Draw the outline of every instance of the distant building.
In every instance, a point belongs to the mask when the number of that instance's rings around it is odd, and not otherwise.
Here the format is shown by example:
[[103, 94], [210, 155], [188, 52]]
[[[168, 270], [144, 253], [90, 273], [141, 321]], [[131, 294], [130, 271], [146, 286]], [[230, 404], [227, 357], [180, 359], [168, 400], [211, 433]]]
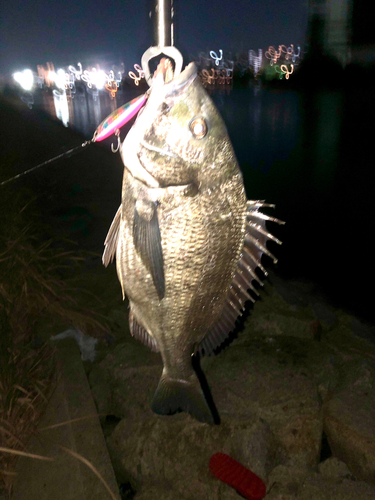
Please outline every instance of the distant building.
[[308, 51], [311, 55], [326, 54], [334, 57], [344, 66], [351, 62], [357, 62], [363, 64], [375, 61], [375, 31], [374, 27], [375, 11], [375, 2], [364, 2], [360, 0], [309, 0], [309, 24], [307, 40], [308, 44]]
[[375, 62], [375, 30], [374, 26], [375, 18], [375, 2], [366, 2], [359, 0], [353, 0], [351, 24], [351, 45], [350, 58], [352, 62], [359, 63], [363, 65], [367, 65]]
[[349, 62], [351, 39], [351, 22], [350, 24], [352, 0], [309, 0], [309, 22], [308, 45], [308, 52], [315, 54], [324, 54], [333, 56], [344, 66]]

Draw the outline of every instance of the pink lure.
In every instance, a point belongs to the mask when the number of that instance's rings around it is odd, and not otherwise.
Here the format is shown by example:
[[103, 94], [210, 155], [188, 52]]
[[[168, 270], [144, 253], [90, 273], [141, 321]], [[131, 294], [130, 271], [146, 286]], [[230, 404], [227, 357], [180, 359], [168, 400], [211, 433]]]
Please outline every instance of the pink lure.
[[109, 115], [97, 128], [93, 137], [94, 142], [100, 141], [108, 137], [115, 132], [115, 130], [120, 128], [126, 123], [134, 116], [135, 116], [147, 100], [147, 95], [143, 93], [143, 95], [130, 101], [119, 108]]

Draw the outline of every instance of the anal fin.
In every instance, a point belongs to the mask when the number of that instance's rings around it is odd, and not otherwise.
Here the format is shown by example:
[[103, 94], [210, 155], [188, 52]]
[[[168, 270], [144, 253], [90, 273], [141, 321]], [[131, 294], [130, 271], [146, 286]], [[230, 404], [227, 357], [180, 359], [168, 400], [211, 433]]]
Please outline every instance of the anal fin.
[[148, 347], [154, 352], [159, 352], [159, 348], [156, 339], [142, 326], [140, 324], [135, 317], [131, 309], [130, 308], [129, 317], [129, 323], [130, 331], [131, 335]]

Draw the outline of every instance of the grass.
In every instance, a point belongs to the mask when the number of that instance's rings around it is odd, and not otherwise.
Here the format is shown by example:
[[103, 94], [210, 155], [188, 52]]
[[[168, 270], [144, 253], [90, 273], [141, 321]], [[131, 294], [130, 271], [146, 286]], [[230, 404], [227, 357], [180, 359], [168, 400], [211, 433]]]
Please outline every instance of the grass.
[[38, 328], [42, 321], [63, 321], [67, 327], [72, 325], [84, 332], [93, 331], [97, 334], [108, 332], [108, 328], [97, 314], [74, 298], [74, 288], [69, 286], [69, 278], [79, 273], [84, 256], [71, 248], [66, 241], [59, 246], [52, 238], [47, 238], [48, 230], [40, 224], [40, 214], [35, 210], [31, 215], [33, 203], [29, 193], [21, 190], [15, 197], [14, 193], [0, 198], [0, 492], [4, 489], [10, 499], [15, 475], [14, 471], [17, 458], [20, 454], [27, 452], [27, 442], [31, 435], [35, 431], [46, 406], [55, 382], [55, 377], [53, 349], [50, 344], [41, 342], [38, 336]]

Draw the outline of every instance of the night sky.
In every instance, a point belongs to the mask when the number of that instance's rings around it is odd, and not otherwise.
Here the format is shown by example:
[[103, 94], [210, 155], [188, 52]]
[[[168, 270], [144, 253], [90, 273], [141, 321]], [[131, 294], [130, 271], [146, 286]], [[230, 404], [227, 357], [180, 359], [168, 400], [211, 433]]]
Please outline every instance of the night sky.
[[[149, 14], [152, 7], [150, 0], [112, 0], [108, 2], [93, 0], [89, 2], [78, 0], [12, 0], [2, 2], [0, 9], [0, 74], [4, 76], [27, 67], [35, 71], [37, 64], [44, 64], [48, 61], [54, 62], [56, 68], [82, 62], [84, 67], [98, 63], [109, 66], [124, 62], [127, 72], [134, 63], [139, 63], [144, 50], [153, 45], [153, 29]], [[198, 56], [198, 52], [223, 49], [225, 54], [261, 48], [266, 49], [270, 45], [302, 45], [305, 41], [307, 21], [307, 0], [200, 0], [175, 0], [176, 22], [175, 36], [177, 48], [186, 56]]]

